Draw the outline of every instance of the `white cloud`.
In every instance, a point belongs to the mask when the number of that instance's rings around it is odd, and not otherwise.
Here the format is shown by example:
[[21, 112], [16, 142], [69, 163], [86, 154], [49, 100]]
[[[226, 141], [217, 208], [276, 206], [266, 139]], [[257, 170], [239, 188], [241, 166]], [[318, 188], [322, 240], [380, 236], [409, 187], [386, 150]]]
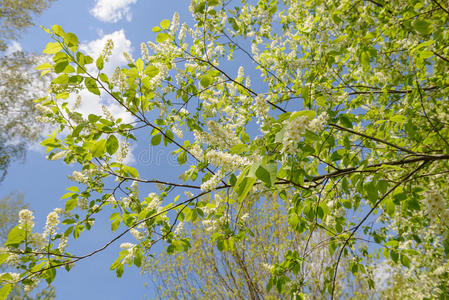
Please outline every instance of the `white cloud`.
[[[127, 64], [127, 60], [123, 57], [123, 52], [131, 53], [131, 42], [126, 37], [124, 30], [122, 29], [109, 34], [104, 35], [98, 39], [82, 43], [79, 49], [95, 59], [101, 54], [106, 43], [111, 38], [115, 44], [108, 62], [106, 62], [102, 71], [110, 77], [117, 66], [122, 66]], [[102, 105], [105, 105], [115, 118], [121, 118], [125, 122], [132, 122], [135, 118], [129, 113], [102, 90], [100, 96], [95, 95], [86, 90], [83, 90], [78, 93], [82, 100], [80, 107], [76, 110], [84, 116], [91, 114], [103, 115]], [[95, 71], [96, 69], [95, 64], [90, 64], [87, 71], [95, 75], [96, 75]], [[76, 97], [72, 96], [69, 102], [75, 102]]]
[[103, 72], [109, 75], [111, 74], [116, 66], [125, 65], [127, 64], [127, 62], [123, 55], [123, 52], [131, 53], [132, 49], [131, 47], [131, 43], [126, 37], [125, 33], [123, 29], [122, 29], [109, 34], [102, 35], [102, 37], [98, 39], [83, 43], [80, 46], [80, 50], [88, 54], [95, 59], [101, 54], [107, 41], [111, 38], [115, 44], [108, 62], [106, 62], [102, 71]]
[[6, 51], [6, 55], [9, 55], [17, 51], [22, 51], [22, 49], [21, 44], [16, 41], [12, 41], [12, 42], [8, 47]]
[[114, 23], [118, 21], [123, 18], [126, 18], [127, 21], [131, 21], [132, 17], [132, 14], [130, 10], [130, 5], [136, 3], [137, 0], [96, 0], [96, 4], [94, 8], [89, 11], [95, 17], [101, 21]]

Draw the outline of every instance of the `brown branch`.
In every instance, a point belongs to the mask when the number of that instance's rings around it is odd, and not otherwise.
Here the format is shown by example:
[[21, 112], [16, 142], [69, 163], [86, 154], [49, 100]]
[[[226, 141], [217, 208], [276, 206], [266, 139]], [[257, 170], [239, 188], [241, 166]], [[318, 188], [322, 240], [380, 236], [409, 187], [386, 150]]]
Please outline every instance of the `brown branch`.
[[373, 140], [392, 147], [407, 153], [415, 155], [417, 154], [416, 152], [412, 151], [400, 146], [396, 145], [384, 140], [371, 136], [367, 135], [363, 133], [357, 132], [351, 129], [340, 126], [341, 125], [333, 124], [331, 122], [330, 126], [345, 131], [364, 137], [368, 139]]
[[445, 8], [436, 0], [432, 0], [432, 2], [434, 2], [439, 8], [440, 6], [440, 10], [441, 8], [445, 13], [449, 15], [449, 11]]

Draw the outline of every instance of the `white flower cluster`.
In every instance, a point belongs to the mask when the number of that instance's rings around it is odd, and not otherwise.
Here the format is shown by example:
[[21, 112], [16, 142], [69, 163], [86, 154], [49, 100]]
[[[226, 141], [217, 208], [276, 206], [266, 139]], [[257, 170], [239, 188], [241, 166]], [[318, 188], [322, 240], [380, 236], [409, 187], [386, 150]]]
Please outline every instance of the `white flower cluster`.
[[66, 236], [62, 236], [60, 239], [59, 245], [58, 246], [58, 250], [61, 252], [59, 253], [64, 253], [68, 243], [68, 240]]
[[77, 203], [78, 207], [82, 210], [87, 210], [89, 207], [89, 203], [87, 198], [83, 197], [79, 198]]
[[68, 151], [69, 150], [64, 150], [59, 152], [58, 152], [51, 157], [52, 158], [48, 157], [47, 158], [47, 159], [52, 160], [58, 160], [65, 157], [67, 155]]
[[297, 144], [307, 129], [316, 132], [321, 131], [324, 127], [327, 121], [328, 117], [327, 113], [324, 112], [317, 117], [312, 120], [310, 120], [306, 115], [298, 116], [289, 121], [287, 125], [283, 140], [283, 145], [282, 152], [289, 154], [295, 154], [297, 150]]
[[239, 167], [248, 165], [250, 162], [248, 159], [235, 154], [232, 154], [214, 150], [210, 150], [206, 155], [207, 160], [214, 165], [222, 168], [223, 171], [228, 172], [232, 172], [236, 171]]
[[443, 214], [446, 210], [446, 202], [443, 196], [437, 189], [433, 188], [425, 192], [424, 196], [426, 210], [429, 215], [431, 218], [435, 218], [440, 215]]
[[32, 211], [31, 211], [27, 209], [21, 209], [19, 213], [19, 223], [21, 228], [26, 230], [28, 232], [32, 231], [32, 230], [34, 226], [34, 220], [33, 222], [34, 217]]
[[77, 171], [73, 171], [72, 175], [67, 177], [71, 180], [82, 184], [83, 184], [87, 183], [88, 177], [81, 172]]
[[324, 112], [319, 115], [319, 116], [315, 118], [310, 122], [309, 129], [312, 131], [319, 132], [323, 130], [329, 118], [326, 112]]
[[120, 246], [120, 248], [125, 250], [129, 250], [135, 247], [135, 244], [133, 244], [128, 242], [126, 243], [122, 243]]
[[172, 130], [175, 135], [179, 138], [183, 138], [183, 131], [175, 125], [175, 126], [172, 127]]
[[175, 235], [180, 235], [184, 229], [184, 224], [183, 222], [179, 222], [179, 223], [175, 229], [174, 232]]
[[112, 39], [108, 39], [103, 49], [101, 54], [106, 62], [108, 62], [110, 57], [112, 53], [112, 51], [114, 47], [114, 43]]
[[38, 104], [35, 105], [35, 107], [40, 113], [45, 114], [53, 114], [53, 112], [49, 107], [45, 106], [42, 105], [38, 103]]
[[217, 231], [218, 227], [218, 222], [215, 220], [203, 220], [202, 222], [203, 226], [205, 226], [206, 231], [211, 233]]
[[120, 148], [116, 155], [117, 162], [122, 163], [123, 163], [127, 156], [128, 156], [129, 150], [129, 143], [127, 142], [121, 142], [120, 144]]
[[203, 159], [204, 154], [202, 148], [198, 144], [194, 144], [189, 150], [192, 155], [199, 161], [202, 161]]
[[128, 242], [129, 243], [122, 243], [119, 247], [125, 250], [129, 252], [128, 253], [124, 258], [124, 262], [127, 263], [132, 263], [133, 258], [136, 245]]
[[282, 152], [289, 154], [294, 154], [298, 148], [296, 146], [300, 139], [307, 129], [310, 122], [309, 118], [306, 116], [298, 116], [289, 122], [286, 129], [283, 139], [283, 145]]
[[252, 107], [256, 114], [256, 116], [263, 117], [265, 117], [269, 109], [268, 103], [263, 95], [260, 94], [256, 96], [254, 105]]
[[210, 191], [215, 189], [218, 185], [224, 174], [223, 174], [221, 170], [219, 172], [214, 175], [208, 180], [202, 184], [201, 183], [201, 187], [200, 187], [202, 191]]
[[47, 216], [46, 224], [45, 228], [46, 228], [44, 233], [43, 236], [46, 237], [47, 237], [56, 233], [57, 226], [59, 223], [59, 213], [61, 212], [60, 209], [57, 208], [53, 210], [55, 211], [50, 212]]
[[141, 43], [141, 51], [142, 59], [145, 61], [149, 61], [150, 59], [149, 52], [147, 47], [145, 43]]
[[227, 149], [231, 148], [236, 145], [241, 143], [239, 139], [235, 134], [232, 129], [228, 126], [220, 126], [217, 122], [210, 120], [208, 123], [208, 127], [211, 133], [209, 134], [204, 132], [194, 131], [195, 138], [198, 142], [208, 144], [206, 145], [214, 146], [218, 147], [222, 149]]
[[146, 199], [145, 199], [148, 204], [148, 206], [147, 206], [150, 211], [153, 210], [158, 210], [160, 206], [162, 201], [158, 195], [154, 193], [150, 193], [150, 195], [149, 193]]
[[[4, 283], [9, 283], [14, 284], [20, 281], [20, 274], [18, 273], [14, 273], [8, 272], [10, 273], [0, 273], [0, 277], [2, 277], [2, 281], [6, 282]], [[8, 280], [7, 278], [10, 276], [7, 277], [4, 275], [8, 274], [10, 275], [12, 279]]]
[[143, 239], [144, 238], [144, 234], [138, 230], [134, 228], [132, 228], [131, 227], [130, 232], [136, 240], [140, 240], [139, 241]]

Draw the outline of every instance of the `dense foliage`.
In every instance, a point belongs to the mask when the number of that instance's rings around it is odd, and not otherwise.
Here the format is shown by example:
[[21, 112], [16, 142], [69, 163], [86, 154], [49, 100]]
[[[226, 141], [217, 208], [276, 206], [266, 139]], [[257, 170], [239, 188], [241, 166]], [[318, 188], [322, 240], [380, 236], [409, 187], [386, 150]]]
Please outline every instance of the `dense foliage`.
[[[274, 0], [248, 1], [193, 0], [190, 7], [194, 20], [194, 25], [180, 24], [178, 14], [152, 29], [157, 33], [156, 41], [142, 44], [142, 57], [135, 60], [127, 53], [129, 64], [108, 75], [102, 71], [113, 44], [108, 42], [102, 54], [94, 58], [80, 51], [77, 37], [56, 25], [47, 30], [54, 40], [46, 46], [44, 53], [53, 55], [53, 61], [37, 68], [57, 76], [52, 82], [50, 95], [39, 100], [37, 106], [43, 114], [42, 120], [55, 124], [57, 129], [43, 143], [51, 159], [80, 166], [70, 177], [79, 185], [69, 187], [64, 208], [56, 209], [48, 215], [45, 233], [33, 232], [33, 213], [28, 210], [21, 211], [19, 225], [10, 232], [0, 261], [14, 261], [19, 272], [1, 275], [3, 296], [18, 282], [29, 287], [44, 279], [51, 282], [61, 266], [69, 270], [74, 263], [97, 254], [130, 232], [135, 241], [121, 243], [121, 250], [111, 268], [121, 277], [127, 265], [159, 269], [158, 260], [148, 259], [158, 242], [165, 246], [167, 255], [189, 250], [199, 221], [209, 234], [208, 238], [223, 256], [237, 254], [254, 235], [251, 228], [267, 221], [257, 221], [249, 227], [247, 218], [268, 204], [277, 203], [292, 234], [284, 236], [280, 253], [257, 258], [269, 272], [263, 294], [248, 286], [247, 295], [256, 300], [266, 293], [286, 298], [317, 298], [356, 297], [359, 292], [388, 297], [444, 298], [448, 293], [449, 218], [447, 180], [449, 152], [448, 103], [447, 98], [449, 54], [448, 7], [436, 0], [379, 1], [278, 1]], [[130, 145], [148, 144], [157, 149], [166, 149], [177, 157], [179, 173], [171, 178], [159, 178], [144, 165], [130, 166], [126, 160]], [[112, 233], [110, 242], [85, 254], [70, 254], [66, 245], [87, 230], [96, 230], [94, 220], [100, 214], [110, 215]], [[120, 105], [134, 121], [125, 122], [104, 108], [104, 114], [82, 114], [76, 111], [80, 100], [76, 95], [82, 89]], [[268, 233], [265, 244], [277, 242]], [[347, 286], [352, 282], [360, 282], [359, 289]], [[342, 264], [349, 274], [341, 274]], [[274, 213], [270, 222], [277, 226]], [[157, 185], [158, 190], [146, 187]]]

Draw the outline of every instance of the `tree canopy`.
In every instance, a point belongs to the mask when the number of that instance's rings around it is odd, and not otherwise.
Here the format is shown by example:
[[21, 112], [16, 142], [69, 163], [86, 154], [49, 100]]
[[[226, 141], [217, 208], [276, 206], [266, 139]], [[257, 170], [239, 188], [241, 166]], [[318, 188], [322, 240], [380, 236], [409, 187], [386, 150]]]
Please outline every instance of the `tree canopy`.
[[[43, 279], [50, 283], [60, 268], [69, 269], [80, 260], [91, 259], [119, 240], [121, 249], [111, 267], [120, 278], [131, 265], [157, 270], [162, 266], [151, 256], [163, 246], [165, 255], [175, 255], [191, 248], [198, 233], [209, 240], [222, 257], [237, 256], [253, 237], [268, 237], [261, 245], [274, 245], [274, 254], [257, 258], [267, 271], [262, 294], [249, 284], [245, 293], [254, 300], [267, 293], [283, 298], [310, 299], [356, 297], [360, 291], [386, 297], [442, 298], [449, 294], [448, 233], [449, 219], [447, 179], [449, 152], [448, 103], [447, 99], [449, 55], [449, 6], [437, 0], [377, 1], [271, 0], [251, 1], [192, 0], [190, 7], [194, 24], [181, 23], [177, 14], [155, 26], [156, 40], [141, 45], [141, 57], [135, 60], [127, 53], [128, 65], [106, 75], [103, 70], [113, 43], [109, 41], [99, 57], [80, 52], [78, 38], [57, 25], [46, 30], [53, 39], [43, 50], [54, 59], [37, 67], [44, 74], [55, 74], [48, 96], [36, 101], [43, 120], [55, 125], [55, 131], [42, 142], [51, 160], [60, 159], [79, 168], [70, 176], [76, 185], [67, 188], [64, 207], [49, 212], [44, 233], [34, 230], [33, 212], [21, 210], [19, 224], [10, 231], [0, 261], [17, 257], [17, 273], [3, 273], [0, 295], [6, 295], [15, 284], [33, 286]], [[179, 172], [171, 178], [160, 178], [156, 169], [137, 163], [132, 165], [126, 161], [131, 145], [146, 145], [169, 152], [177, 158]], [[86, 249], [86, 253], [71, 253], [69, 245], [87, 230], [96, 230], [95, 218], [106, 213], [111, 221], [111, 241], [96, 249]], [[85, 89], [97, 97], [118, 103], [133, 121], [127, 122], [111, 114], [105, 106], [103, 114], [83, 114], [77, 110], [79, 91]], [[275, 225], [282, 219], [290, 234], [282, 235], [282, 250], [273, 235], [252, 232], [266, 223]], [[277, 213], [263, 215], [269, 220], [258, 219], [258, 210], [279, 204]], [[247, 264], [253, 259], [249, 255], [235, 260]], [[248, 218], [257, 220], [249, 226]]]
[[26, 143], [30, 141], [37, 141], [42, 131], [42, 126], [34, 120], [38, 115], [32, 100], [45, 94], [48, 80], [39, 77], [38, 73], [32, 70], [43, 58], [20, 50], [11, 52], [8, 44], [18, 39], [25, 29], [33, 25], [32, 18], [43, 12], [54, 0], [26, 0], [22, 1], [8, 0], [0, 0], [0, 71], [2, 75], [0, 79], [0, 175], [0, 182], [3, 180], [11, 161], [15, 159], [22, 159], [25, 153]]

